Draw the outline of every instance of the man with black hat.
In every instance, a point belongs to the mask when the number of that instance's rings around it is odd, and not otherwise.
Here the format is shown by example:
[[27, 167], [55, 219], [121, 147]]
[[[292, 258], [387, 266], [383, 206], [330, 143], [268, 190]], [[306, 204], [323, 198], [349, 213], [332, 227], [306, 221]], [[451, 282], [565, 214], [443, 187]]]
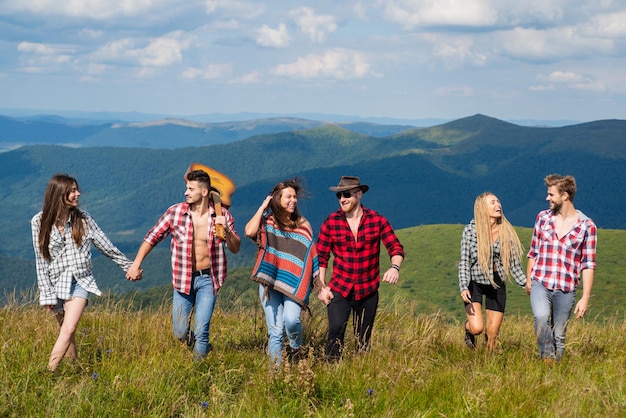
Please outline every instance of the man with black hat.
[[[404, 250], [388, 220], [380, 214], [361, 205], [361, 198], [370, 188], [361, 182], [358, 176], [342, 176], [338, 186], [328, 188], [336, 194], [340, 208], [328, 216], [321, 226], [317, 244], [321, 282], [318, 286], [318, 298], [327, 305], [329, 327], [325, 351], [328, 359], [332, 361], [339, 360], [342, 352], [345, 332], [350, 313], [353, 313], [353, 323], [357, 351], [364, 352], [369, 350], [372, 330], [378, 304], [378, 290], [380, 283], [380, 242], [384, 243], [391, 260], [391, 267], [383, 274], [383, 281], [393, 284], [398, 282], [401, 265], [404, 258]], [[328, 286], [324, 282], [330, 254], [334, 256], [332, 273]]]

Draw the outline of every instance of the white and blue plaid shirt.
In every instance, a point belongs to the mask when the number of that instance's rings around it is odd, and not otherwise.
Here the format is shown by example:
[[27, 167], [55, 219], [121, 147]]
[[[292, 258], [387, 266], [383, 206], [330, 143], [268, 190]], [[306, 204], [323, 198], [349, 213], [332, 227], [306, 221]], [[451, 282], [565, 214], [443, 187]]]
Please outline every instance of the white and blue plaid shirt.
[[[461, 256], [458, 267], [459, 271], [459, 285], [460, 291], [468, 290], [470, 281], [481, 284], [487, 285], [491, 285], [491, 282], [478, 263], [478, 247], [475, 221], [473, 218], [470, 223], [465, 226], [462, 237], [461, 244]], [[516, 257], [512, 257], [510, 261], [510, 269], [511, 275], [517, 284], [521, 286], [525, 286], [526, 275], [520, 262]], [[503, 282], [505, 279], [504, 269], [500, 255], [500, 249], [499, 240], [496, 240], [493, 246], [492, 259], [489, 264], [493, 264]], [[490, 271], [493, 278], [493, 272]]]
[[101, 294], [93, 275], [91, 257], [91, 243], [103, 254], [108, 257], [126, 272], [132, 263], [107, 237], [94, 220], [87, 212], [81, 210], [85, 220], [85, 235], [80, 246], [76, 245], [71, 234], [71, 219], [65, 226], [63, 234], [54, 226], [50, 238], [49, 248], [51, 259], [46, 260], [39, 248], [38, 240], [41, 223], [42, 211], [35, 215], [31, 221], [32, 237], [36, 261], [37, 279], [40, 295], [39, 305], [54, 305], [60, 300], [71, 299], [70, 291], [73, 279], [84, 289], [97, 295]]

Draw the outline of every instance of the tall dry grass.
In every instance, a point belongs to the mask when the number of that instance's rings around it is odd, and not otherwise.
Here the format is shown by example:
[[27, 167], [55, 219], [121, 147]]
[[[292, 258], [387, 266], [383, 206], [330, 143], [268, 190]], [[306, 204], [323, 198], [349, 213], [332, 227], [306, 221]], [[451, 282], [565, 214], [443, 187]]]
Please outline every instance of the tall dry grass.
[[468, 350], [463, 343], [462, 319], [438, 314], [415, 314], [411, 306], [380, 307], [370, 353], [355, 355], [353, 340], [348, 338], [343, 362], [330, 364], [320, 360], [327, 326], [322, 308], [315, 303], [313, 316], [304, 315], [305, 339], [310, 355], [297, 365], [286, 364], [279, 371], [269, 366], [264, 350], [266, 339], [263, 312], [258, 308], [227, 312], [217, 309], [212, 322], [211, 339], [214, 349], [205, 360], [194, 362], [192, 352], [172, 337], [170, 307], [166, 303], [154, 311], [138, 311], [100, 297], [86, 312], [77, 331], [79, 362], [63, 364], [57, 375], [46, 372], [47, 358], [58, 332], [54, 319], [42, 309], [31, 304], [10, 303], [0, 310], [0, 417], [120, 416], [189, 417], [209, 416], [222, 417], [370, 417], [558, 417], [626, 417], [626, 391], [623, 374], [626, 367], [626, 325], [623, 320], [575, 320], [570, 323], [565, 360], [561, 364], [548, 368], [537, 357], [531, 317], [506, 316], [497, 351], [488, 354], [480, 337], [478, 350]]

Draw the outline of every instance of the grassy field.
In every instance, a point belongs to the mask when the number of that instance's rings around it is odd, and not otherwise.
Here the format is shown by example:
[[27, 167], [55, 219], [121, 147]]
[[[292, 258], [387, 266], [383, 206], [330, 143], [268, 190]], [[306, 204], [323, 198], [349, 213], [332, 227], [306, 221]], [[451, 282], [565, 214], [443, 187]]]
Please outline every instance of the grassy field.
[[234, 312], [217, 311], [212, 324], [213, 351], [201, 362], [193, 362], [191, 351], [172, 337], [169, 305], [150, 311], [137, 311], [118, 305], [100, 304], [89, 309], [81, 321], [77, 335], [80, 361], [63, 365], [55, 376], [45, 371], [48, 355], [58, 332], [53, 319], [41, 309], [7, 304], [1, 311], [0, 417], [118, 416], [191, 417], [302, 417], [307, 416], [332, 417], [461, 417], [470, 416], [493, 417], [621, 417], [626, 415], [626, 392], [623, 375], [626, 364], [626, 324], [622, 321], [605, 321], [602, 325], [584, 320], [571, 321], [565, 359], [561, 364], [549, 367], [537, 359], [531, 319], [521, 316], [505, 317], [499, 348], [492, 354], [485, 352], [482, 338], [476, 351], [464, 347], [461, 324], [437, 314], [416, 314], [409, 305], [399, 311], [381, 307], [374, 332], [372, 352], [364, 355], [354, 355], [352, 340], [348, 339], [344, 360], [336, 365], [323, 362], [321, 356], [326, 326], [320, 306], [305, 318], [305, 340], [310, 356], [296, 366], [287, 365], [280, 371], [269, 367], [264, 350], [265, 340], [264, 319], [259, 309]]
[[[374, 331], [372, 352], [364, 355], [353, 354], [353, 342], [349, 337], [343, 362], [328, 365], [321, 357], [327, 327], [322, 304], [312, 300], [312, 315], [304, 314], [305, 340], [310, 356], [297, 366], [286, 365], [280, 371], [269, 367], [265, 353], [266, 334], [264, 318], [246, 269], [234, 271], [221, 294], [212, 323], [211, 339], [214, 349], [206, 359], [195, 363], [191, 352], [172, 337], [169, 300], [171, 288], [156, 288], [147, 296], [141, 293], [134, 298], [94, 297], [77, 330], [79, 362], [62, 365], [57, 375], [46, 372], [47, 359], [58, 332], [56, 321], [32, 302], [35, 295], [20, 295], [0, 309], [0, 417], [126, 416], [183, 417], [306, 417], [470, 417], [626, 417], [626, 389], [623, 374], [626, 364], [626, 323], [623, 312], [626, 301], [622, 278], [626, 277], [626, 231], [600, 230], [597, 273], [589, 316], [570, 322], [565, 359], [552, 368], [538, 360], [528, 299], [522, 289], [512, 284], [507, 287], [509, 301], [497, 352], [488, 354], [480, 337], [478, 350], [471, 351], [464, 346], [462, 325], [464, 317], [457, 284], [456, 269], [462, 225], [429, 225], [398, 231], [408, 253], [398, 286], [382, 284], [380, 309]], [[519, 229], [523, 244], [530, 241], [530, 229]]]

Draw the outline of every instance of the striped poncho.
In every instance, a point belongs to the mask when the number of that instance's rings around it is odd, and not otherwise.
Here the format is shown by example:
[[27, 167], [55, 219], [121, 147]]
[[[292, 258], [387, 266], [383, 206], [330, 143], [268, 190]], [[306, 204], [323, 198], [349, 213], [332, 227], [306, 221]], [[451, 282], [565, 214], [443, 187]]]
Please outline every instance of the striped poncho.
[[319, 275], [319, 267], [316, 247], [313, 241], [311, 226], [306, 223], [294, 229], [280, 230], [277, 226], [273, 216], [264, 214], [261, 228], [258, 239], [259, 248], [255, 265], [252, 274], [252, 279], [289, 297], [299, 304], [304, 307], [307, 305], [314, 278]]

